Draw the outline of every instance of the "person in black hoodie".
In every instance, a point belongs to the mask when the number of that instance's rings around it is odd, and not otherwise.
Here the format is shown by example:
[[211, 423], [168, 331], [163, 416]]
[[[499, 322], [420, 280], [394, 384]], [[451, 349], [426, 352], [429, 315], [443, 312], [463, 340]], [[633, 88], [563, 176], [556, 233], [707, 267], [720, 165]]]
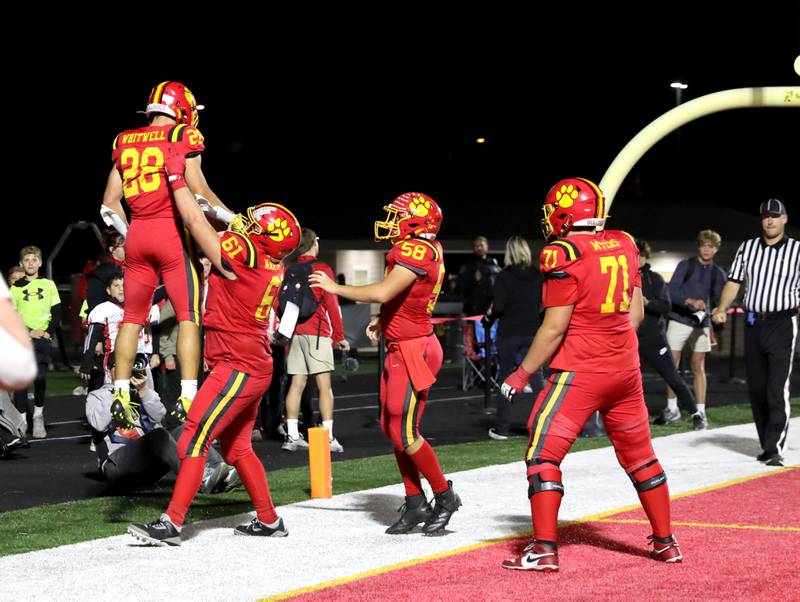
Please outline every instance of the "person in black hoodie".
[[[637, 331], [640, 359], [648, 362], [676, 393], [679, 407], [691, 415], [695, 430], [703, 430], [706, 425], [704, 418], [698, 411], [692, 391], [678, 372], [665, 335], [665, 315], [670, 311], [672, 306], [668, 288], [663, 278], [657, 273], [653, 272], [647, 261], [652, 253], [648, 241], [637, 239], [636, 243], [639, 251], [639, 267], [642, 283], [642, 293], [645, 311], [644, 318]], [[660, 425], [667, 424], [667, 414], [662, 414], [656, 418], [654, 423]]]
[[[518, 362], [518, 354], [524, 356], [531, 344], [540, 324], [542, 277], [538, 269], [532, 264], [530, 247], [523, 237], [513, 236], [507, 240], [504, 261], [505, 268], [498, 274], [493, 289], [493, 303], [490, 309], [490, 318], [499, 319], [497, 334], [497, 344], [499, 367], [499, 382], [503, 381], [516, 369]], [[489, 429], [489, 437], [498, 440], [508, 439], [511, 417], [511, 402], [501, 395], [498, 399], [495, 427]], [[541, 372], [532, 374], [530, 385], [533, 393], [537, 395], [543, 384]]]

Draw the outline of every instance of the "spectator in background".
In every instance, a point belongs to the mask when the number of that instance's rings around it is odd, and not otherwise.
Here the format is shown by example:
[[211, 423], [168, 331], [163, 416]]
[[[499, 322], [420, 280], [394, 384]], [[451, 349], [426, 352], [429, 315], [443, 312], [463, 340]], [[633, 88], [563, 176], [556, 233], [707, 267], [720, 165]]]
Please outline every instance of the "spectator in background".
[[[61, 300], [55, 284], [52, 280], [39, 277], [39, 270], [42, 264], [42, 254], [40, 248], [33, 246], [26, 246], [20, 252], [20, 263], [25, 275], [14, 283], [11, 290], [14, 305], [28, 330], [32, 340], [38, 368], [38, 372], [34, 382], [34, 406], [32, 415], [33, 437], [39, 439], [46, 437], [46, 433], [43, 412], [46, 388], [46, 375], [49, 368], [52, 340], [56, 334], [61, 316]], [[30, 424], [31, 413], [28, 402], [27, 389], [15, 391], [14, 399], [17, 409], [26, 416], [26, 422]]]
[[[672, 304], [667, 331], [667, 339], [676, 365], [680, 365], [681, 352], [687, 344], [692, 350], [691, 365], [697, 409], [703, 417], [703, 429], [707, 426], [706, 410], [707, 384], [705, 370], [705, 357], [711, 350], [710, 312], [712, 308], [717, 306], [726, 277], [724, 271], [713, 263], [713, 259], [721, 244], [721, 236], [713, 230], [703, 230], [697, 235], [698, 251], [697, 256], [679, 262], [668, 285]], [[667, 387], [667, 423], [680, 419], [676, 393]]]
[[[83, 358], [80, 369], [83, 379], [88, 381], [93, 371], [96, 356], [101, 355], [103, 359], [101, 363], [104, 379], [107, 372], [106, 368], [114, 351], [116, 337], [123, 319], [125, 299], [124, 292], [124, 279], [120, 274], [112, 277], [107, 289], [109, 300], [99, 304], [88, 315], [89, 329], [84, 346]], [[148, 322], [140, 332], [137, 342], [137, 353], [142, 354], [150, 361], [154, 353], [154, 343], [150, 325], [158, 324], [160, 311], [157, 305], [153, 305], [148, 316]], [[154, 388], [152, 380], [148, 384], [150, 388]], [[88, 390], [95, 390], [100, 387], [93, 387]], [[100, 386], [106, 383], [101, 381]]]
[[[323, 427], [329, 430], [331, 452], [343, 452], [343, 448], [333, 435], [333, 410], [334, 400], [331, 383], [331, 374], [334, 370], [333, 346], [343, 350], [349, 350], [349, 344], [344, 335], [340, 309], [337, 296], [315, 287], [313, 293], [319, 304], [315, 313], [310, 318], [297, 324], [290, 344], [287, 363], [287, 372], [292, 378], [285, 402], [287, 419], [287, 437], [281, 449], [292, 451], [309, 446], [298, 431], [298, 419], [301, 395], [306, 386], [308, 376], [314, 375], [319, 392], [319, 406]], [[314, 231], [303, 227], [297, 262], [313, 262], [313, 271], [321, 271], [334, 278], [332, 269], [324, 262], [317, 259], [319, 251], [319, 241]]]
[[680, 375], [670, 351], [665, 335], [665, 315], [671, 310], [671, 301], [668, 288], [663, 278], [658, 274], [652, 271], [647, 260], [651, 254], [651, 247], [647, 241], [637, 239], [636, 243], [639, 253], [639, 269], [642, 281], [642, 292], [644, 307], [644, 318], [637, 331], [640, 359], [648, 362], [677, 394], [677, 403], [674, 399], [660, 416], [656, 418], [655, 424], [666, 424], [673, 421], [672, 417], [679, 407], [692, 416], [694, 430], [702, 430], [706, 427], [704, 417], [698, 412], [692, 392]]
[[[541, 272], [532, 264], [531, 251], [525, 239], [519, 236], [512, 236], [507, 240], [504, 259], [504, 270], [497, 276], [493, 289], [493, 302], [490, 312], [490, 316], [499, 320], [497, 335], [497, 344], [499, 367], [499, 382], [503, 381], [516, 369], [519, 362], [517, 358], [524, 355], [530, 347], [540, 324], [542, 281]], [[489, 437], [498, 440], [508, 439], [511, 419], [511, 402], [502, 395], [497, 402], [497, 410], [495, 426], [489, 429]], [[537, 370], [530, 378], [530, 387], [535, 396], [541, 390], [543, 383], [541, 370]]]
[[19, 265], [15, 265], [10, 268], [8, 272], [8, 285], [12, 286], [19, 280], [25, 276], [25, 270]]
[[459, 270], [458, 283], [458, 289], [464, 298], [464, 313], [468, 316], [478, 315], [486, 313], [492, 301], [492, 290], [496, 276], [500, 272], [500, 268], [495, 259], [488, 256], [489, 247], [487, 237], [479, 236], [473, 241], [474, 257], [463, 265]]
[[162, 374], [160, 396], [168, 410], [172, 410], [180, 394], [180, 373], [178, 369], [177, 356], [178, 321], [171, 303], [168, 299], [161, 308], [159, 323], [159, 352], [162, 363]]
[[105, 231], [105, 240], [104, 244], [105, 256], [94, 270], [87, 275], [87, 314], [93, 310], [99, 304], [109, 300], [107, 289], [111, 282], [112, 277], [121, 275], [125, 259], [125, 237], [113, 229]]

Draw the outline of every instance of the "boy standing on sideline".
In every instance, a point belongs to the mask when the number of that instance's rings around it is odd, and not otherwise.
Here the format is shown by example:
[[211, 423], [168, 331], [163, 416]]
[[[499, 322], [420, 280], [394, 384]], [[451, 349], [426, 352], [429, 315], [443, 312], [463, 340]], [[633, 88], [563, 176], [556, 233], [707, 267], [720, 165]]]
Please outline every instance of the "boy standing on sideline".
[[[26, 246], [20, 252], [20, 264], [26, 275], [13, 283], [11, 290], [12, 297], [15, 308], [29, 331], [33, 344], [38, 370], [34, 383], [34, 406], [32, 415], [33, 431], [33, 438], [41, 439], [46, 437], [43, 410], [45, 400], [46, 380], [53, 338], [60, 322], [61, 312], [61, 301], [55, 283], [51, 280], [38, 276], [42, 263], [42, 252], [37, 246]], [[27, 389], [14, 392], [14, 401], [18, 410], [26, 416], [26, 422], [30, 423], [31, 414], [28, 406]]]
[[[703, 230], [697, 236], [698, 249], [697, 256], [679, 262], [669, 284], [669, 292], [672, 302], [672, 310], [668, 316], [667, 338], [676, 366], [680, 365], [682, 350], [688, 345], [692, 349], [691, 366], [696, 406], [703, 419], [703, 428], [707, 427], [706, 410], [707, 381], [705, 371], [705, 359], [712, 347], [712, 333], [710, 327], [710, 310], [717, 306], [726, 278], [725, 273], [712, 261], [721, 245], [721, 236], [713, 230]], [[677, 402], [677, 394], [667, 386], [667, 406], [659, 423], [664, 424], [677, 421], [680, 417]]]

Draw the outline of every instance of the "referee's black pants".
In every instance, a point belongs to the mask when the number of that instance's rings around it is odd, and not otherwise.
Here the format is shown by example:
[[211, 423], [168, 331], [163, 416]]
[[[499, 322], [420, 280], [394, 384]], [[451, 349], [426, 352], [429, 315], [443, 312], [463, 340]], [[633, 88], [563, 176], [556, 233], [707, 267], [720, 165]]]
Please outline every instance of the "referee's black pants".
[[761, 446], [766, 454], [783, 453], [787, 437], [790, 417], [789, 388], [795, 342], [798, 330], [798, 316], [768, 320], [758, 320], [752, 325], [745, 325], [745, 358], [748, 389], [753, 416]]
[[679, 374], [664, 334], [649, 336], [639, 338], [639, 352], [640, 358], [650, 364], [672, 389], [676, 394], [680, 409], [692, 415], [698, 411], [693, 393], [687, 383]]

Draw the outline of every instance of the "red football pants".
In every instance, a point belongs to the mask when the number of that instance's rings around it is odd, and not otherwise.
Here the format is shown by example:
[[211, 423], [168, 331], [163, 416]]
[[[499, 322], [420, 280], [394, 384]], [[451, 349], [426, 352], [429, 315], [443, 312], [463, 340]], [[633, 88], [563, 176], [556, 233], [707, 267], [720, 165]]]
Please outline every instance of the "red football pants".
[[123, 322], [144, 325], [149, 314], [155, 289], [159, 281], [159, 274], [164, 283], [169, 298], [175, 310], [178, 321], [190, 321], [200, 325], [200, 303], [202, 296], [202, 283], [197, 274], [201, 273], [190, 237], [180, 222], [170, 218], [132, 220], [126, 240], [126, 254], [124, 275], [125, 311]]
[[196, 494], [202, 479], [208, 447], [214, 439], [219, 438], [225, 461], [236, 468], [262, 522], [272, 523], [276, 518], [263, 465], [253, 451], [251, 439], [260, 400], [270, 384], [272, 373], [271, 361], [267, 367], [267, 372], [256, 377], [224, 365], [216, 366], [204, 382], [193, 402], [183, 431], [178, 441], [177, 449], [181, 466], [167, 513], [176, 524], [182, 525], [187, 511]]
[[[419, 391], [414, 390], [404, 359], [399, 349], [391, 345], [385, 360], [380, 387], [381, 417], [381, 425], [383, 433], [392, 443], [397, 450], [403, 451], [417, 439], [419, 426], [428, 396], [429, 390]], [[435, 336], [428, 336], [423, 358], [434, 377], [442, 366], [443, 356], [441, 345]]]

